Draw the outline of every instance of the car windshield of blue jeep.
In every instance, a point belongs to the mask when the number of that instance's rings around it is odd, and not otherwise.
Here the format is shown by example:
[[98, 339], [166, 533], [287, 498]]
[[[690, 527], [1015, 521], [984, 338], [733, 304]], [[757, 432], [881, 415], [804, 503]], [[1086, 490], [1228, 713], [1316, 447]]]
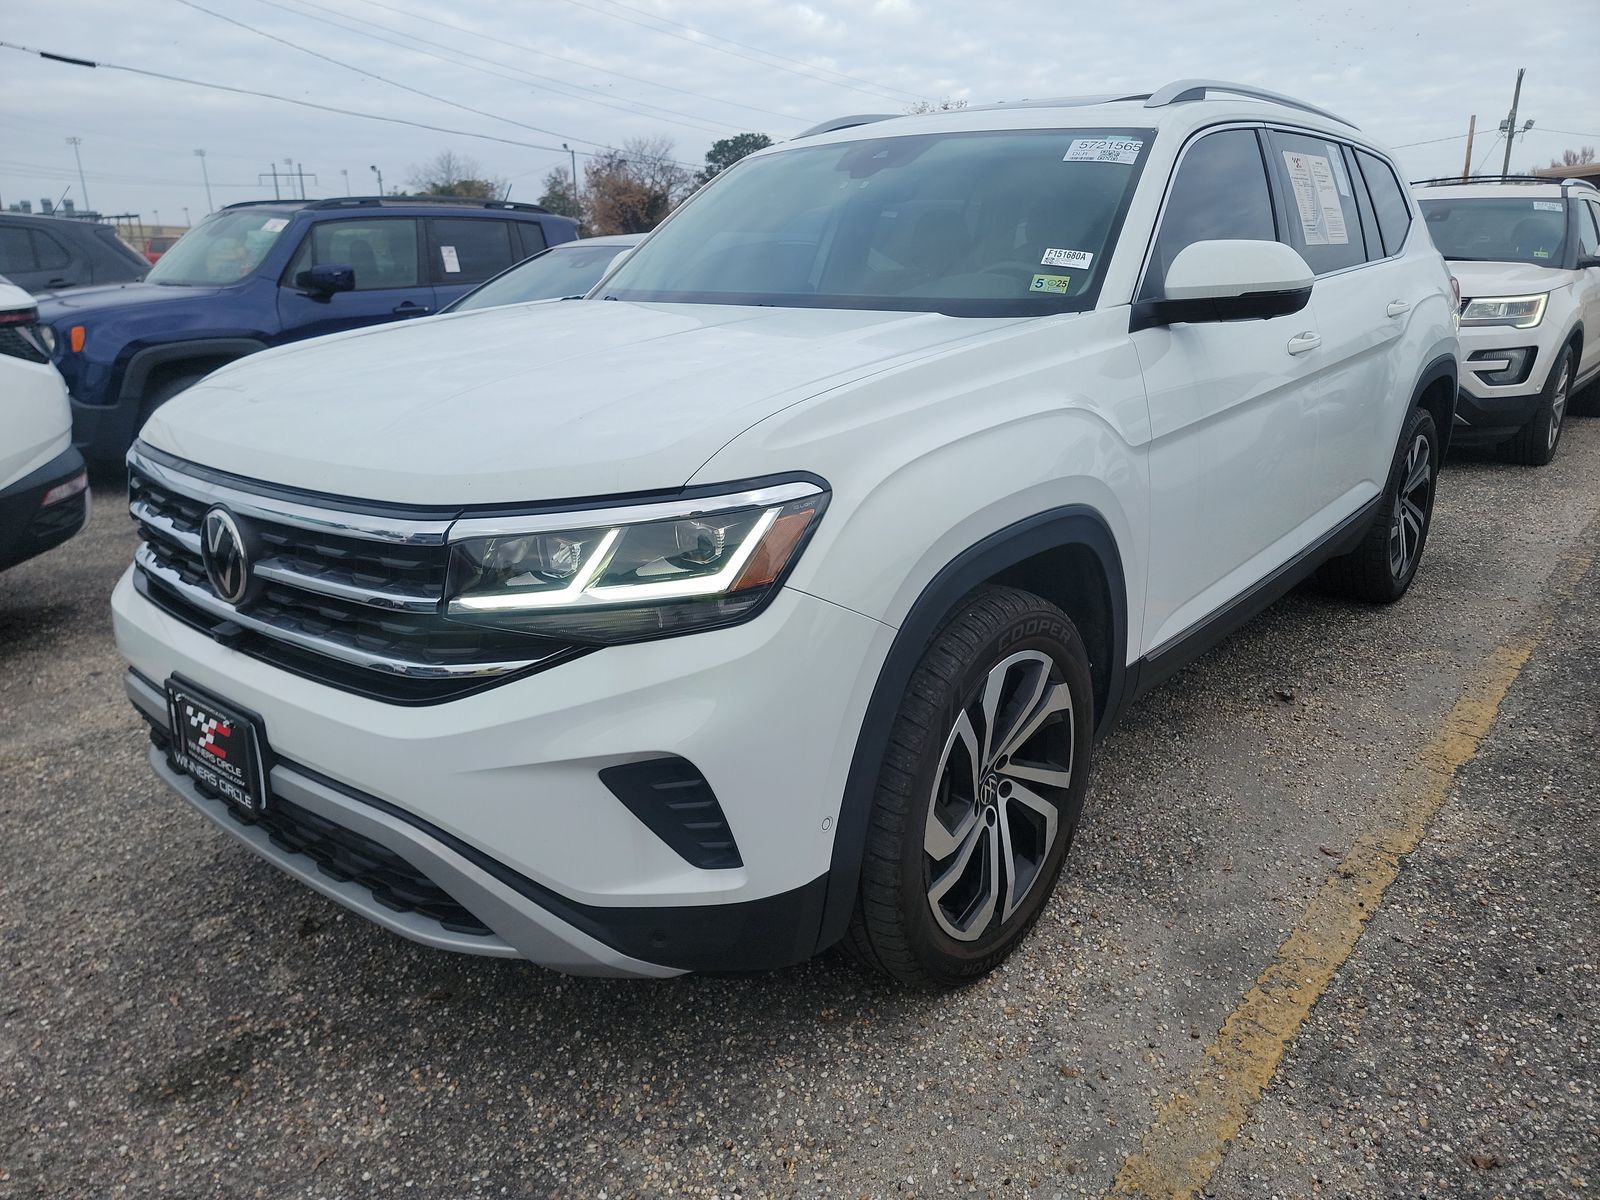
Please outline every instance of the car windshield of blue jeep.
[[710, 184], [636, 251], [607, 282], [598, 298], [612, 300], [937, 312], [958, 316], [1025, 316], [1090, 308], [1154, 132], [1142, 129], [992, 131], [916, 134], [798, 147], [744, 161]]
[[268, 210], [255, 209], [223, 213], [209, 218], [183, 236], [156, 263], [147, 277], [147, 282], [175, 286], [211, 286], [235, 283], [255, 270], [262, 262], [274, 242], [290, 223], [289, 215]]
[[1565, 204], [1559, 198], [1483, 198], [1421, 199], [1420, 206], [1435, 246], [1446, 260], [1517, 262], [1554, 267], [1562, 260], [1566, 226]]
[[546, 251], [508, 270], [457, 301], [447, 310], [453, 312], [557, 298], [583, 296], [597, 283], [615, 258], [627, 250], [627, 246], [611, 243], [588, 247], [580, 242], [570, 242]]

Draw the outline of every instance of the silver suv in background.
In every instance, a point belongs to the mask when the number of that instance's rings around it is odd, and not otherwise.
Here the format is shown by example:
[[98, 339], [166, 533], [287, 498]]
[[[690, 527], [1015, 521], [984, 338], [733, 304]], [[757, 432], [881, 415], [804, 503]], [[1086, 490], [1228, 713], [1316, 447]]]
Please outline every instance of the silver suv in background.
[[1573, 394], [1600, 377], [1600, 191], [1587, 181], [1496, 176], [1490, 179], [1424, 181], [1413, 186], [1431, 236], [1459, 282], [1463, 296], [1461, 314], [1462, 369], [1456, 442], [1499, 445], [1512, 461], [1541, 466], [1553, 459]]

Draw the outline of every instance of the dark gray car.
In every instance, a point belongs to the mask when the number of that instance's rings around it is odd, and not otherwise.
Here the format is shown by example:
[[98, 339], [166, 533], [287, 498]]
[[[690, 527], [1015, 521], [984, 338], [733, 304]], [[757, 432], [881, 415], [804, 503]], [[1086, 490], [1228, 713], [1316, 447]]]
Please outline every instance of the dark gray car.
[[114, 226], [74, 218], [35, 216], [6, 212], [0, 214], [0, 272], [22, 289], [34, 294], [86, 286], [129, 282], [143, 279], [150, 269], [150, 262], [118, 239]]

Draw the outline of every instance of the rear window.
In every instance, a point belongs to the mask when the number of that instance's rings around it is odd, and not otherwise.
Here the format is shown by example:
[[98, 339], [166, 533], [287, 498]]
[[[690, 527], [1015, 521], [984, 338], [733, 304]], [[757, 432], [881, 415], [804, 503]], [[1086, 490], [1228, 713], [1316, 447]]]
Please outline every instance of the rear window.
[[1379, 158], [1359, 149], [1357, 155], [1376, 214], [1385, 253], [1391, 256], [1399, 253], [1408, 233], [1412, 215], [1405, 193], [1390, 167]]
[[1420, 204], [1432, 241], [1446, 260], [1519, 262], [1553, 267], [1563, 260], [1566, 234], [1566, 206], [1562, 199], [1500, 196], [1474, 196], [1448, 199], [1421, 199]]

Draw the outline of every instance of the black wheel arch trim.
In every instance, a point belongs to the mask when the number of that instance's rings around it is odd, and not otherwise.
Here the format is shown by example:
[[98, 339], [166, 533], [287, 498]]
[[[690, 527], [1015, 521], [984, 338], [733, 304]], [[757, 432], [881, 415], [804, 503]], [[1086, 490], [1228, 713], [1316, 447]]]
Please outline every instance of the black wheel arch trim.
[[911, 606], [879, 671], [858, 736], [846, 781], [835, 832], [817, 947], [818, 952], [843, 938], [853, 910], [879, 770], [904, 690], [936, 630], [963, 597], [1004, 571], [1041, 553], [1078, 545], [1096, 555], [1108, 583], [1112, 622], [1107, 703], [1097, 717], [1096, 736], [1107, 733], [1124, 707], [1127, 634], [1127, 593], [1121, 555], [1109, 524], [1098, 510], [1086, 505], [1070, 505], [1042, 512], [995, 532], [957, 556], [936, 574]]
[[118, 391], [118, 402], [137, 404], [142, 398], [151, 374], [158, 368], [183, 361], [212, 362], [218, 359], [232, 361], [268, 348], [268, 342], [250, 337], [190, 339], [148, 346], [135, 351], [127, 361]]
[[1440, 465], [1442, 466], [1449, 450], [1459, 392], [1458, 364], [1454, 356], [1446, 354], [1434, 358], [1422, 370], [1412, 390], [1409, 409], [1420, 405], [1422, 395], [1433, 385], [1441, 380], [1449, 380], [1449, 411], [1444, 420], [1436, 421], [1440, 440]]

